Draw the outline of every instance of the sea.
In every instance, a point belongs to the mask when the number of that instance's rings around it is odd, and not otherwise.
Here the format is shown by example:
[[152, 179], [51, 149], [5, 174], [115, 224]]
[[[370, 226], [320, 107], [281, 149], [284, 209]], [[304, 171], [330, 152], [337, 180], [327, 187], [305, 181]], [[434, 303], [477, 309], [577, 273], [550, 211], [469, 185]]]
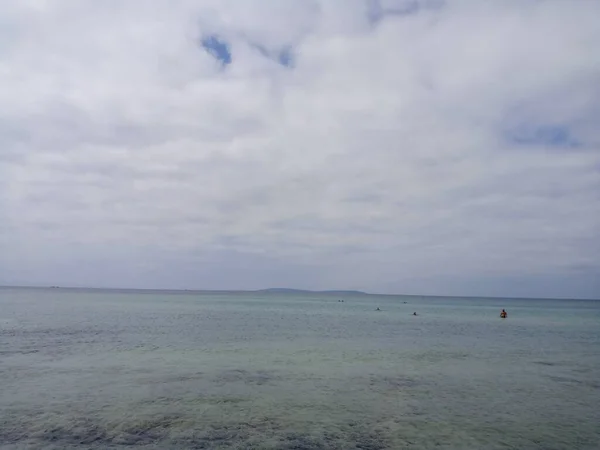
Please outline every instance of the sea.
[[[417, 449], [600, 449], [600, 301], [533, 299], [455, 298], [318, 293], [147, 291], [23, 288], [1, 288], [0, 293], [0, 449], [340, 449], [344, 450]], [[506, 320], [498, 317], [502, 308], [508, 312]]]

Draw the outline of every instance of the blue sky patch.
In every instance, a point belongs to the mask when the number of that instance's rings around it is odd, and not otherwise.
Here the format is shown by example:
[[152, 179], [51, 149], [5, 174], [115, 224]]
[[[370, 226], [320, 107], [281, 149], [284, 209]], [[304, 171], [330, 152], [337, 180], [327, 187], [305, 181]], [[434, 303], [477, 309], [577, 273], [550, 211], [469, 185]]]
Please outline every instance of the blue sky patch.
[[293, 65], [294, 60], [292, 50], [290, 47], [286, 47], [281, 50], [280, 51], [278, 55], [278, 61], [282, 66], [287, 67], [292, 67]]
[[202, 47], [218, 61], [225, 65], [231, 64], [232, 60], [232, 56], [229, 44], [223, 39], [216, 35], [210, 35], [202, 38], [201, 43]]
[[294, 57], [292, 47], [288, 46], [283, 47], [277, 51], [270, 50], [263, 46], [259, 44], [251, 44], [255, 49], [265, 57], [270, 59], [287, 68], [293, 67], [294, 63]]
[[563, 125], [541, 125], [543, 126], [525, 127], [520, 127], [514, 130], [509, 131], [508, 136], [511, 141], [518, 144], [527, 145], [541, 145], [553, 147], [578, 147], [580, 144], [572, 135], [568, 127]]
[[418, 0], [402, 1], [395, 5], [389, 5], [389, 2], [382, 4], [381, 0], [368, 0], [368, 11], [367, 13], [369, 21], [373, 24], [377, 24], [387, 16], [400, 16], [414, 14], [426, 9], [436, 9], [442, 7], [446, 0]]

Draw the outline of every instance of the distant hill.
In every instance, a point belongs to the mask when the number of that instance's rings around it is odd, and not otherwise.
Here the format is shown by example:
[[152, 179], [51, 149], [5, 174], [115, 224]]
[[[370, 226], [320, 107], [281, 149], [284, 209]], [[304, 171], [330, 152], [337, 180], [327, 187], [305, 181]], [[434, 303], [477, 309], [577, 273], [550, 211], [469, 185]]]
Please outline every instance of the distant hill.
[[294, 293], [299, 294], [303, 293], [322, 294], [351, 295], [369, 295], [365, 292], [353, 290], [332, 290], [318, 291], [297, 289], [285, 288], [270, 288], [266, 289], [257, 290], [256, 292], [265, 293]]

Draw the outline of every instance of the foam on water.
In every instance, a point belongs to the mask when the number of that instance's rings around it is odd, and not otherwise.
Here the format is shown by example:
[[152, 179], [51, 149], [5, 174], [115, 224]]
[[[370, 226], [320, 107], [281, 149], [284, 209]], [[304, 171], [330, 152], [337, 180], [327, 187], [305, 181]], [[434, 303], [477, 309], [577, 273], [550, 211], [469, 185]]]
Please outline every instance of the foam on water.
[[[0, 289], [0, 449], [48, 448], [53, 449], [85, 448], [376, 449], [428, 448], [465, 449], [600, 449], [600, 381], [600, 302], [582, 301], [455, 299], [360, 296], [339, 297], [291, 294], [118, 292], [51, 289]], [[499, 309], [506, 308], [510, 316], [505, 321], [498, 318]]]

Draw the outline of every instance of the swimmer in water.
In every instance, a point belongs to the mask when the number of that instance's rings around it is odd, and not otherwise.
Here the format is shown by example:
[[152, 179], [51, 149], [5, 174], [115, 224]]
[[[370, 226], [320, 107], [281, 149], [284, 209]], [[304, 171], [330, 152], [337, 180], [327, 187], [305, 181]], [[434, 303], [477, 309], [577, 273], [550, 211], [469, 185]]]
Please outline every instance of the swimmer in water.
[[413, 316], [417, 316], [417, 313], [415, 312], [413, 312]]

